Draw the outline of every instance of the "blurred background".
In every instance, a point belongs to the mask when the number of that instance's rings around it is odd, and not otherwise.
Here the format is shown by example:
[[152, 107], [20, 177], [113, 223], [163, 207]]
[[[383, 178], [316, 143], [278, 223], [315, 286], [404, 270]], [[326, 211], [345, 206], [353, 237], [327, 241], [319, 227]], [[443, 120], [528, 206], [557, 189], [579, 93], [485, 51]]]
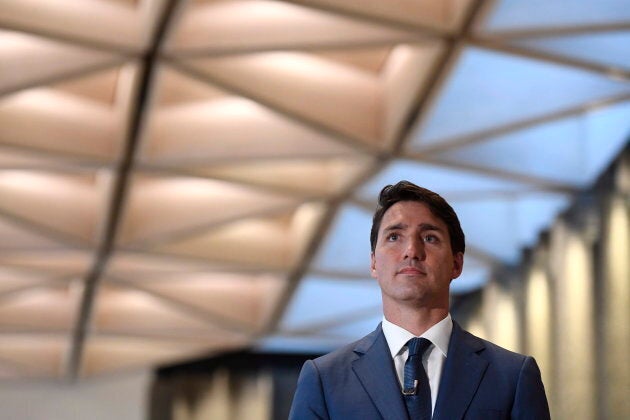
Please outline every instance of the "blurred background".
[[381, 319], [380, 292], [369, 272], [369, 230], [378, 192], [384, 185], [406, 179], [442, 194], [458, 212], [467, 240], [464, 273], [452, 285], [452, 316], [472, 332], [513, 350], [534, 355], [540, 365], [554, 419], [630, 419], [630, 366], [627, 356], [630, 340], [630, 5], [626, 0], [285, 0], [0, 0], [0, 419], [285, 419], [299, 369], [304, 359], [326, 352], [371, 332]]

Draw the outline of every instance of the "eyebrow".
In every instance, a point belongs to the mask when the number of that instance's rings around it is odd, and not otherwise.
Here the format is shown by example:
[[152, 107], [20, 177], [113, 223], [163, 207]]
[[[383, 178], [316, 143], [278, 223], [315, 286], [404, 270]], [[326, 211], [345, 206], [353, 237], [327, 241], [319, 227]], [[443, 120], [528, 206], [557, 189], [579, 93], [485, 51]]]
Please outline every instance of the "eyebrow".
[[[442, 232], [445, 230], [433, 224], [427, 223], [420, 223], [419, 227], [421, 231], [435, 231]], [[392, 225], [386, 226], [383, 230], [384, 233], [387, 232], [404, 229], [408, 227], [408, 225], [404, 223], [397, 223]]]

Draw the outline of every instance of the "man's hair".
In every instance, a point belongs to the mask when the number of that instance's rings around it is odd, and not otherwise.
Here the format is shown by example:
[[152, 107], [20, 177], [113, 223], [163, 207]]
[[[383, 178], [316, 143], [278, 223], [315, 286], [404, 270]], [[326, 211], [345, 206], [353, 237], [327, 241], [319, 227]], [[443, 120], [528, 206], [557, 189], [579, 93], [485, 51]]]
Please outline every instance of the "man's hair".
[[379, 195], [377, 207], [373, 217], [373, 221], [370, 235], [371, 249], [373, 253], [375, 250], [379, 231], [382, 219], [385, 213], [390, 207], [398, 202], [405, 201], [412, 201], [424, 203], [428, 207], [432, 214], [440, 219], [447, 225], [451, 247], [453, 254], [460, 252], [465, 253], [465, 237], [458, 218], [452, 207], [438, 194], [432, 191], [418, 186], [408, 181], [403, 180], [394, 185], [388, 185], [383, 188]]

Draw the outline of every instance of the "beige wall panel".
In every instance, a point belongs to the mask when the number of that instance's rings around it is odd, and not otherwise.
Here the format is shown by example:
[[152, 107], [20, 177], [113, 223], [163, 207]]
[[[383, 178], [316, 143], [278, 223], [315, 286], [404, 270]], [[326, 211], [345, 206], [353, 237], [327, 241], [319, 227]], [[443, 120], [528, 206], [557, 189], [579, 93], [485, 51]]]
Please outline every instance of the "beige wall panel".
[[595, 352], [593, 268], [589, 245], [579, 233], [573, 230], [564, 222], [559, 222], [552, 230], [550, 257], [555, 291], [556, 340], [557, 344], [555, 357], [557, 381], [558, 385], [555, 389], [555, 414], [560, 418], [578, 418], [586, 420], [595, 419], [596, 409]]
[[616, 195], [610, 200], [608, 212], [605, 216], [604, 230], [602, 239], [603, 257], [602, 263], [603, 271], [604, 292], [603, 297], [603, 353], [605, 376], [603, 395], [605, 399], [605, 409], [610, 418], [630, 418], [630, 401], [628, 392], [630, 391], [630, 365], [629, 361], [630, 337], [630, 204], [628, 196]]
[[549, 397], [553, 379], [553, 344], [552, 335], [554, 320], [552, 315], [553, 311], [552, 304], [553, 294], [546, 266], [547, 262], [545, 249], [540, 249], [536, 251], [539, 255], [525, 277], [526, 286], [525, 313], [525, 331], [526, 353], [532, 355], [536, 360], [541, 371], [541, 375]]

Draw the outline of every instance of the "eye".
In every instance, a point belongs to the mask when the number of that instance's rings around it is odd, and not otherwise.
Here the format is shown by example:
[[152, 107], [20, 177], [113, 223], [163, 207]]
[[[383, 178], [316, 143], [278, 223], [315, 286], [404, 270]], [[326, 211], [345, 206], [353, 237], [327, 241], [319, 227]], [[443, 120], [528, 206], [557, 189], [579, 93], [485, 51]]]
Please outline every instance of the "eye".
[[439, 239], [436, 235], [430, 234], [429, 234], [424, 237], [424, 241], [427, 243], [435, 243], [439, 241]]
[[397, 241], [395, 240], [399, 239], [399, 234], [397, 233], [391, 233], [386, 237], [388, 241]]

